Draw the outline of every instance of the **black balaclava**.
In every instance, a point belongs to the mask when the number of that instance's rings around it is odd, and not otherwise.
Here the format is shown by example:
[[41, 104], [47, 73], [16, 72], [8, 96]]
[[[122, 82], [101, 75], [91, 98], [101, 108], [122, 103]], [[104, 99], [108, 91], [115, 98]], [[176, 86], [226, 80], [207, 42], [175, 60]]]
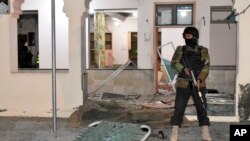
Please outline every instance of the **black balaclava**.
[[196, 39], [185, 39], [185, 42], [187, 46], [194, 47], [198, 45], [198, 40]]
[[[183, 37], [185, 40], [186, 45], [192, 47], [194, 47], [198, 45], [199, 32], [198, 31], [195, 27], [187, 27], [185, 29], [184, 28]], [[185, 35], [186, 34], [192, 34], [193, 36], [194, 37], [190, 39], [185, 39]]]

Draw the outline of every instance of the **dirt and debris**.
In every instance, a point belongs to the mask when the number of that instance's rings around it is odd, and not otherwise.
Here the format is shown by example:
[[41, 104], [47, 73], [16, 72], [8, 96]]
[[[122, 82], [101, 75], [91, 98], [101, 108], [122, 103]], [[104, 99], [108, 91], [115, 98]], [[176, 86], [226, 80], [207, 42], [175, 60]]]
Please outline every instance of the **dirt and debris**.
[[[86, 125], [94, 121], [98, 121], [103, 120], [119, 122], [135, 123], [148, 125], [152, 127], [165, 127], [165, 128], [170, 126], [170, 119], [173, 114], [174, 110], [174, 100], [173, 95], [157, 95], [153, 96], [145, 96], [138, 99], [126, 100], [108, 100], [88, 99], [83, 106], [79, 106], [77, 110], [70, 116], [69, 121], [69, 127], [78, 127], [82, 125]], [[184, 126], [196, 126], [198, 123], [189, 121], [185, 118], [184, 122]]]
[[[174, 95], [171, 94], [167, 95], [140, 96], [138, 99], [120, 99], [116, 100], [102, 99], [88, 99], [84, 106], [79, 106], [73, 114], [67, 119], [58, 119], [57, 133], [53, 133], [52, 118], [26, 118], [0, 117], [0, 135], [1, 141], [19, 141], [23, 140], [28, 141], [71, 141], [75, 139], [87, 125], [96, 121], [101, 120], [134, 123], [144, 124], [149, 125], [152, 130], [151, 134], [147, 141], [160, 141], [158, 140], [168, 141], [171, 133], [170, 118], [173, 113], [173, 109]], [[192, 141], [197, 140], [201, 140], [201, 130], [196, 121], [190, 121], [185, 118], [182, 128], [180, 129], [179, 140]], [[212, 138], [221, 141], [229, 141], [229, 128], [231, 124], [240, 124], [238, 123], [229, 123], [211, 122], [210, 130]], [[190, 100], [188, 107], [195, 109], [193, 106], [192, 100]]]

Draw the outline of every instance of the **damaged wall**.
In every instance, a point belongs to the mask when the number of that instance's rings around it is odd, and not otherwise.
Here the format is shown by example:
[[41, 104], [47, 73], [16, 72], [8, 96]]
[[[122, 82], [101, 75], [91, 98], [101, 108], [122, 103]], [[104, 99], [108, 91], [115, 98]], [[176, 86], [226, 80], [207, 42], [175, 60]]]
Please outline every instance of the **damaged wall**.
[[249, 83], [245, 85], [241, 85], [239, 86], [240, 88], [239, 102], [238, 106], [239, 110], [238, 109], [240, 119], [241, 121], [245, 121], [249, 119], [250, 113], [250, 101], [249, 103], [250, 99], [250, 85]]
[[[102, 87], [99, 92], [96, 93], [101, 94], [104, 92], [114, 93], [126, 95], [153, 95], [153, 75], [152, 70], [136, 70], [132, 69], [132, 70], [128, 69], [124, 70], [112, 80]], [[100, 84], [110, 76], [116, 70], [105, 70], [105, 71], [95, 69], [97, 70], [88, 70], [88, 76], [89, 88], [88, 86], [89, 92], [91, 92]]]
[[[237, 57], [238, 55], [237, 66], [237, 70], [236, 89], [237, 98], [236, 96], [236, 100], [238, 106], [238, 96], [241, 95], [240, 85], [242, 85], [244, 86], [250, 82], [249, 71], [249, 62], [250, 58], [249, 51], [250, 53], [249, 42], [249, 38], [250, 28], [249, 24], [250, 14], [250, 9], [248, 8], [245, 12], [236, 17], [238, 20], [238, 45], [239, 47]], [[247, 0], [243, 1], [235, 1], [235, 3], [234, 8], [236, 9], [236, 13], [240, 13], [245, 10], [250, 3], [250, 0]], [[236, 115], [238, 115], [238, 107], [236, 107]]]

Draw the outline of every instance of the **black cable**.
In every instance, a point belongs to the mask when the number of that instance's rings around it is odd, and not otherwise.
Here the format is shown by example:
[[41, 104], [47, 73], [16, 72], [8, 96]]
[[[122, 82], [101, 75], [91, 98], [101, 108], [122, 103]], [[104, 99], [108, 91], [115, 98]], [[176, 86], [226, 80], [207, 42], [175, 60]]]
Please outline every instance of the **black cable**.
[[235, 16], [238, 16], [245, 13], [248, 9], [250, 7], [250, 3], [246, 8], [239, 13], [235, 14]]
[[230, 23], [228, 21], [228, 26], [230, 30], [231, 28]]

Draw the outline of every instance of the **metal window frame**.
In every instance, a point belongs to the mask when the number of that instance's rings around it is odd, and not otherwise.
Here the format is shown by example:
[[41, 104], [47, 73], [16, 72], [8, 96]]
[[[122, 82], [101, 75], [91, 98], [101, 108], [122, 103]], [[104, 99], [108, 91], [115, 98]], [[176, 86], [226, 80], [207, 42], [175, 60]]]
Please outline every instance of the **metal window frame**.
[[[184, 26], [191, 25], [189, 26], [193, 25], [194, 21], [194, 4], [192, 3], [188, 4], [188, 3], [186, 4], [156, 4], [155, 7], [155, 25], [158, 26]], [[191, 6], [192, 8], [191, 24], [177, 24], [177, 7], [181, 7], [179, 6]], [[159, 24], [158, 21], [158, 16], [159, 18], [158, 12], [158, 8], [161, 7], [168, 7], [172, 8], [172, 23], [170, 24]]]

